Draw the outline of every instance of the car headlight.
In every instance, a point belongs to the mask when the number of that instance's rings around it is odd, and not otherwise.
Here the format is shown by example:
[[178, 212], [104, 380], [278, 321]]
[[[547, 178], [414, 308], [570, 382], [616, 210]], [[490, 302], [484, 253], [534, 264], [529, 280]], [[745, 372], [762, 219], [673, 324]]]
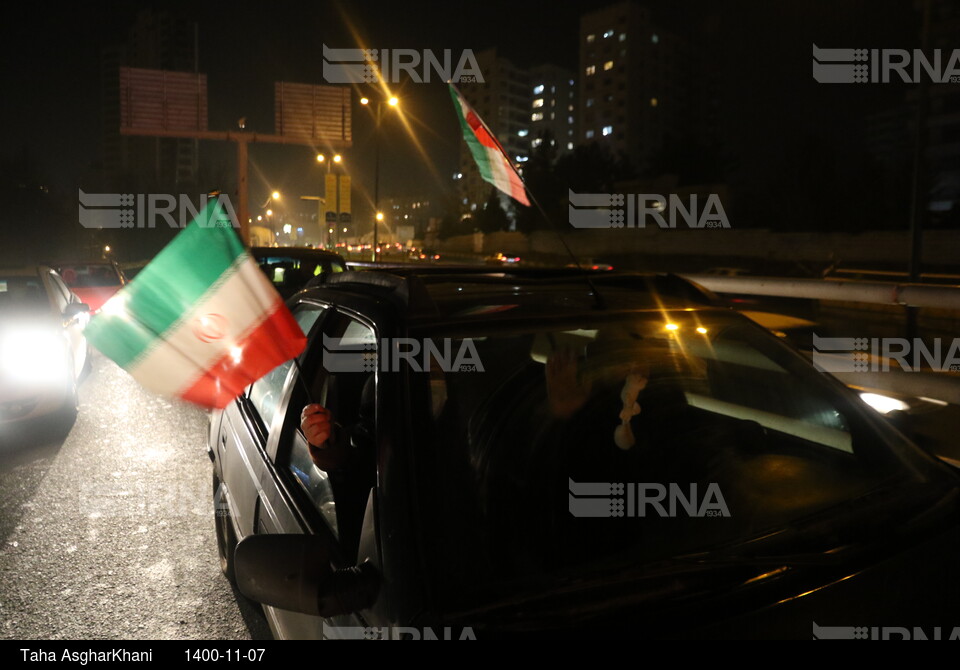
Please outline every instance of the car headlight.
[[0, 375], [13, 381], [28, 384], [64, 383], [68, 377], [66, 347], [62, 334], [48, 328], [15, 328], [0, 334]]
[[906, 411], [910, 408], [908, 404], [897, 399], [885, 395], [866, 392], [860, 393], [860, 398], [874, 409], [881, 414], [886, 415], [894, 411]]

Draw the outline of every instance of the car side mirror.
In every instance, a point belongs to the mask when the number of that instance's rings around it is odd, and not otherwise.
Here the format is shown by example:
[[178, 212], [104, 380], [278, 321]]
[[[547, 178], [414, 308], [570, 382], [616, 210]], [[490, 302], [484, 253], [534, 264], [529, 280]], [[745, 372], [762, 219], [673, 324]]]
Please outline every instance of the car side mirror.
[[84, 313], [89, 314], [90, 312], [90, 306], [85, 303], [70, 303], [65, 308], [63, 312], [63, 316], [68, 319], [72, 319], [79, 315]]
[[235, 552], [236, 578], [239, 589], [246, 596], [260, 603], [286, 610], [317, 616], [328, 617], [345, 614], [368, 608], [375, 602], [380, 582], [379, 573], [370, 562], [334, 571], [330, 565], [329, 543], [320, 536], [297, 534], [269, 534], [248, 536], [237, 545]]

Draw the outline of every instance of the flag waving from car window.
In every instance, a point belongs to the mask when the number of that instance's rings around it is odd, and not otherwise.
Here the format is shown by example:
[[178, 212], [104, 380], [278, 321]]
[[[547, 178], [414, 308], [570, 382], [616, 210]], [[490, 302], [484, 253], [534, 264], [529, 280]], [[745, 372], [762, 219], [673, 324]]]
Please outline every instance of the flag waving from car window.
[[235, 233], [216, 198], [139, 273], [135, 280], [115, 294], [91, 321], [85, 332], [88, 341], [107, 357], [115, 361], [147, 389], [163, 395], [177, 397], [208, 408], [224, 408], [250, 384], [280, 364], [302, 353], [307, 340], [283, 301]]
[[456, 108], [465, 140], [478, 167], [482, 178], [486, 181], [524, 205], [530, 206], [525, 186], [499, 141], [452, 84], [448, 84], [450, 93]]

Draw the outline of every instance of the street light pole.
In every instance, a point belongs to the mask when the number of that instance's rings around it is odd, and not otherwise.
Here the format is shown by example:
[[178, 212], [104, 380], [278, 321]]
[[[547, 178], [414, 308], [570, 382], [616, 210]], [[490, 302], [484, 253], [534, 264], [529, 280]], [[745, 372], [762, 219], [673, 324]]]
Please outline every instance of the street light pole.
[[[381, 120], [382, 98], [377, 100], [375, 119], [375, 173], [374, 196], [374, 212], [373, 259], [375, 263], [378, 260], [379, 254], [378, 250], [379, 246], [379, 224], [383, 220], [383, 216], [379, 208], [379, 188], [380, 164]], [[393, 107], [397, 107], [399, 100], [394, 96], [387, 98], [387, 104]], [[365, 97], [360, 100], [361, 104], [365, 105], [369, 104], [369, 99]]]
[[380, 220], [379, 195], [380, 148], [381, 126], [381, 102], [383, 101], [378, 100], [377, 105], [376, 117], [375, 160], [374, 217], [373, 261], [377, 262], [379, 254], [378, 236], [378, 232]]

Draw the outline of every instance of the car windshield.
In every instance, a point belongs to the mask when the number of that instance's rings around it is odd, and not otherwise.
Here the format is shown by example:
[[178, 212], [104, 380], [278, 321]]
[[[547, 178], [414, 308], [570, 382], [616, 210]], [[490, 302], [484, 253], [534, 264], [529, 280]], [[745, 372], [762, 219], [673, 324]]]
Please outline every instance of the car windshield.
[[261, 269], [274, 284], [281, 287], [301, 287], [312, 278], [327, 272], [339, 273], [345, 271], [345, 267], [339, 260], [331, 258], [317, 259], [310, 259], [298, 258], [281, 254], [257, 257], [257, 261]]
[[40, 278], [35, 276], [0, 276], [0, 313], [4, 313], [28, 311], [40, 311], [50, 308], [50, 304]]
[[83, 288], [92, 288], [113, 287], [121, 285], [120, 279], [113, 266], [106, 264], [90, 264], [88, 265], [69, 265], [60, 267], [60, 274], [64, 281], [70, 289]]
[[601, 317], [594, 314], [579, 319], [495, 328], [481, 325], [422, 333], [432, 340], [451, 338], [449, 360], [435, 356], [429, 370], [411, 373], [413, 395], [424, 410], [411, 426], [432, 426], [431, 446], [420, 461], [426, 515], [433, 515], [425, 539], [445, 606], [460, 612], [529, 588], [542, 593], [558, 587], [562, 575], [588, 578], [600, 569], [628, 569], [694, 555], [706, 560], [735, 557], [744, 559], [819, 551], [881, 535], [898, 514], [916, 513], [917, 490], [943, 495], [950, 485], [942, 468], [865, 410], [859, 400], [756, 325], [731, 313], [706, 316], [694, 310]]

